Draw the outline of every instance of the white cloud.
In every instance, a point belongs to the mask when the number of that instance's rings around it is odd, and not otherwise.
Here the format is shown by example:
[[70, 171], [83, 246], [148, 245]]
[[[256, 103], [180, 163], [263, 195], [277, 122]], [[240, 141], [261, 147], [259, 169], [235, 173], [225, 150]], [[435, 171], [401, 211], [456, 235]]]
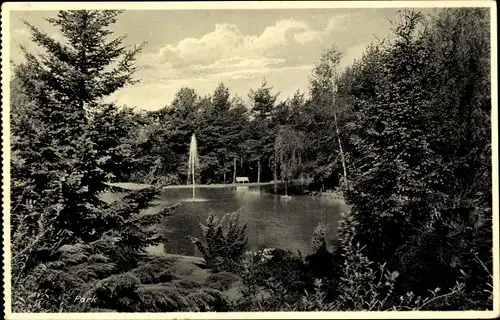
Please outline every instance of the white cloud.
[[[298, 52], [308, 48], [302, 48], [307, 36], [316, 33], [305, 22], [292, 19], [283, 19], [264, 29], [262, 33], [255, 35], [247, 35], [242, 33], [235, 24], [216, 24], [213, 30], [198, 38], [186, 38], [175, 44], [166, 44], [157, 51], [144, 54], [140, 56], [137, 62], [141, 69], [138, 73], [138, 77], [142, 79], [144, 84], [166, 83], [172, 81], [197, 78], [215, 80], [213, 81], [251, 79], [257, 77], [261, 77], [271, 70], [285, 67], [295, 60], [291, 65], [301, 65], [310, 63], [301, 58], [305, 54]], [[315, 41], [314, 36], [308, 41]]]
[[290, 19], [291, 20], [281, 20], [277, 22], [274, 26], [267, 27], [261, 35], [252, 39], [252, 41], [248, 44], [256, 50], [261, 49], [265, 51], [267, 48], [277, 46], [283, 45], [290, 41], [292, 36], [296, 33], [299, 32], [309, 31], [310, 29], [308, 25], [304, 22], [294, 20]]
[[[306, 93], [308, 89], [308, 76], [313, 66], [319, 59], [324, 49], [336, 45], [343, 54], [340, 67], [345, 67], [361, 56], [367, 44], [374, 39], [373, 34], [384, 36], [387, 32], [384, 19], [372, 12], [347, 11], [340, 14], [332, 12], [332, 18], [322, 26], [315, 26], [311, 18], [294, 18], [282, 19], [263, 27], [261, 32], [249, 34], [235, 24], [223, 23], [216, 24], [204, 34], [169, 43], [160, 43], [151, 41], [158, 50], [141, 54], [136, 62], [139, 68], [135, 77], [142, 80], [140, 84], [123, 88], [106, 100], [151, 110], [160, 108], [170, 103], [174, 95], [181, 87], [186, 86], [196, 89], [201, 95], [212, 93], [219, 82], [224, 82], [232, 94], [236, 94], [246, 99], [249, 89], [259, 87], [264, 76], [277, 91], [282, 92], [279, 99], [289, 97], [298, 89]], [[22, 24], [12, 25], [12, 38], [29, 44], [28, 31]], [[135, 27], [149, 33], [164, 32], [164, 28], [158, 29], [161, 25], [151, 29], [136, 25], [130, 21], [131, 34], [135, 34]], [[57, 30], [43, 27], [52, 37]]]
[[[140, 73], [146, 83], [189, 77], [213, 77], [231, 75], [237, 78], [246, 78], [254, 74], [259, 74], [269, 69], [282, 68], [288, 66], [301, 66], [311, 64], [318, 60], [324, 49], [335, 43], [344, 54], [346, 63], [352, 62], [352, 55], [359, 56], [351, 50], [357, 51], [366, 44], [352, 43], [352, 29], [345, 27], [353, 20], [349, 14], [333, 16], [323, 29], [314, 30], [306, 22], [293, 19], [278, 20], [274, 25], [266, 27], [260, 34], [248, 35], [241, 32], [236, 25], [224, 23], [215, 25], [213, 30], [197, 38], [186, 38], [175, 44], [166, 44], [157, 51], [145, 54], [139, 59], [138, 64], [144, 66], [145, 71]], [[350, 31], [351, 36], [346, 36]]]
[[308, 75], [313, 65], [306, 65], [304, 66], [276, 68], [267, 68], [243, 70], [236, 70], [209, 75], [202, 77], [182, 77], [150, 83], [140, 83], [136, 85], [123, 88], [106, 99], [107, 102], [115, 102], [119, 105], [137, 106], [142, 109], [149, 110], [156, 110], [171, 103], [176, 92], [183, 87], [187, 86], [196, 90], [201, 96], [213, 93], [218, 83], [223, 82], [229, 89], [232, 95], [238, 95], [248, 102], [247, 95], [250, 89], [254, 89], [260, 86], [263, 78], [267, 79], [269, 84], [273, 86], [276, 93], [281, 92], [279, 99], [284, 99], [293, 95], [298, 88], [303, 92], [307, 92], [308, 84]]
[[306, 32], [302, 32], [295, 34], [295, 40], [302, 44], [307, 44], [305, 43], [311, 42], [317, 39], [319, 34], [318, 32], [314, 31], [304, 31]]
[[233, 69], [235, 68], [240, 69], [247, 69], [260, 68], [273, 65], [279, 65], [286, 61], [285, 59], [261, 58], [251, 58], [247, 59], [240, 57], [235, 57], [231, 58], [227, 58], [219, 60], [211, 64], [207, 65], [196, 65], [192, 66], [192, 69], [197, 70], [208, 70], [213, 71]]
[[329, 20], [327, 24], [324, 29], [320, 30], [310, 30], [309, 28], [305, 28], [305, 31], [297, 33], [294, 35], [296, 41], [302, 44], [313, 43], [313, 42], [320, 43], [328, 43], [332, 40], [332, 36], [333, 36], [341, 32], [345, 32], [346, 26], [349, 22], [349, 18], [353, 18], [349, 15], [346, 14], [342, 15], [338, 15]]
[[175, 66], [180, 67], [195, 64], [211, 64], [221, 60], [228, 60], [238, 57], [251, 59], [276, 56], [276, 51], [288, 44], [296, 33], [303, 32], [310, 30], [306, 23], [291, 19], [278, 21], [272, 26], [267, 27], [260, 35], [243, 35], [236, 25], [228, 24], [216, 24], [214, 30], [204, 35], [198, 39], [192, 38], [188, 38], [181, 41], [175, 45], [168, 44], [161, 48], [156, 54], [156, 61], [161, 62], [169, 61]]
[[305, 22], [292, 19], [280, 20], [264, 29], [261, 34], [253, 35], [243, 34], [234, 24], [216, 24], [213, 30], [197, 38], [186, 38], [175, 44], [166, 44], [157, 51], [144, 54], [139, 57], [138, 64], [142, 67], [137, 76], [142, 79], [141, 85], [122, 89], [111, 97], [109, 101], [116, 101], [120, 104], [136, 105], [145, 109], [157, 109], [169, 104], [177, 91], [184, 86], [193, 88], [203, 95], [212, 93], [218, 83], [223, 82], [235, 91], [230, 92], [246, 98], [249, 89], [259, 87], [264, 76], [280, 93], [282, 99], [292, 95], [298, 89], [304, 92], [308, 92], [308, 76], [313, 66], [318, 60], [324, 49], [335, 43], [343, 53], [340, 68], [345, 67], [361, 56], [365, 49], [366, 41], [352, 44], [352, 32], [350, 37], [345, 35], [349, 21], [349, 15], [340, 15], [332, 18], [323, 29], [314, 30]]
[[209, 76], [209, 79], [216, 81], [219, 79], [233, 80], [252, 79], [256, 77], [263, 76], [273, 70], [269, 68], [255, 68], [253, 69], [249, 69], [229, 71]]

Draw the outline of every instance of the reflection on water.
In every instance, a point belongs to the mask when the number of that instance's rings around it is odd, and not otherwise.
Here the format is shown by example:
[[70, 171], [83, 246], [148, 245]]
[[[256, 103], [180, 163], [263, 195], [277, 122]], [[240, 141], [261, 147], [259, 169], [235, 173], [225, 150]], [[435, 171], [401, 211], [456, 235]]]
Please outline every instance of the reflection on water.
[[327, 229], [328, 242], [332, 244], [337, 234], [336, 225], [341, 212], [347, 210], [344, 204], [338, 201], [314, 198], [309, 196], [294, 196], [289, 200], [283, 200], [278, 196], [266, 193], [258, 187], [246, 187], [233, 188], [201, 188], [196, 190], [197, 198], [209, 200], [203, 202], [181, 201], [188, 198], [193, 190], [187, 189], [167, 189], [163, 191], [161, 205], [170, 205], [176, 202], [182, 202], [174, 214], [165, 220], [163, 227], [166, 239], [164, 245], [166, 252], [189, 255], [199, 255], [189, 236], [200, 237], [201, 233], [200, 223], [205, 223], [206, 219], [211, 212], [220, 216], [229, 212], [240, 211], [242, 221], [248, 223], [248, 244], [251, 249], [261, 249], [267, 247], [276, 247], [304, 253], [308, 253], [310, 249], [311, 237], [315, 228], [320, 222], [324, 223]]
[[192, 199], [194, 198], [186, 198], [182, 199], [178, 199], [177, 201], [182, 202], [203, 202], [210, 201], [210, 199], [196, 198]]

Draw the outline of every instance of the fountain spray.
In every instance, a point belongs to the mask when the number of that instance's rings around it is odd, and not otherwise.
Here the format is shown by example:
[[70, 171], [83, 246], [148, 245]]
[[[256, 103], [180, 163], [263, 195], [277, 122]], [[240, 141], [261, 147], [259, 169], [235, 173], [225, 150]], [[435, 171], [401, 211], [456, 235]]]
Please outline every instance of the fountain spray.
[[190, 146], [189, 151], [188, 173], [188, 182], [190, 174], [192, 176], [192, 180], [193, 202], [195, 201], [195, 166], [198, 165], [197, 143], [196, 140], [195, 134], [193, 134], [191, 138]]

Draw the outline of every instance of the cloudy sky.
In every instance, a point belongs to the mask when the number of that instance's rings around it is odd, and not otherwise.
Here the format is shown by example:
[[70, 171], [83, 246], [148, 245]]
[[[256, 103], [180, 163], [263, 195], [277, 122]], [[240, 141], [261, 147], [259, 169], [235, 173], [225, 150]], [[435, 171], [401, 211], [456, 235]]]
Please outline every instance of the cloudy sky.
[[[307, 93], [309, 73], [324, 49], [334, 44], [343, 52], [342, 66], [347, 65], [360, 56], [368, 44], [389, 34], [391, 25], [389, 21], [397, 18], [397, 9], [384, 9], [293, 9], [267, 10], [171, 10], [125, 11], [112, 28], [116, 35], [127, 35], [126, 44], [132, 45], [147, 42], [145, 49], [138, 58], [137, 64], [140, 68], [135, 77], [142, 81], [134, 86], [125, 87], [108, 98], [112, 101], [149, 110], [158, 109], [170, 103], [175, 93], [182, 87], [187, 86], [195, 89], [202, 95], [211, 93], [221, 81], [229, 88], [231, 93], [246, 99], [250, 89], [259, 87], [264, 78], [280, 93], [279, 100], [290, 96], [298, 89]], [[43, 18], [55, 16], [56, 12], [48, 11], [11, 11], [11, 41], [10, 46], [11, 61], [20, 62], [23, 58], [17, 44], [21, 44], [32, 50], [38, 50], [30, 41], [28, 31], [20, 19], [25, 19], [55, 37], [60, 37], [56, 29], [47, 23]]]

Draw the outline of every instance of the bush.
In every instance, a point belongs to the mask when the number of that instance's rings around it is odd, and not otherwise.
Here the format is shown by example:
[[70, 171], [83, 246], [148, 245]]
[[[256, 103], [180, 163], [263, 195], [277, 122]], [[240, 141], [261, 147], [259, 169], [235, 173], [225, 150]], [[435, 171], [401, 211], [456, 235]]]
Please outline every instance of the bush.
[[237, 275], [229, 272], [221, 272], [209, 275], [205, 282], [205, 284], [209, 287], [213, 288], [220, 291], [225, 291], [229, 289], [233, 283], [239, 280], [241, 278]]
[[339, 295], [336, 302], [338, 309], [348, 311], [359, 311], [364, 310], [369, 311], [378, 310], [382, 310], [388, 307], [388, 299], [390, 299], [393, 291], [395, 281], [399, 274], [397, 271], [390, 272], [385, 269], [385, 264], [379, 265], [378, 270], [372, 267], [373, 263], [363, 254], [363, 249], [358, 244], [355, 246], [349, 244], [343, 247], [345, 257], [341, 280], [338, 289]]
[[310, 275], [301, 255], [280, 249], [268, 248], [261, 251], [253, 252], [248, 252], [244, 261], [243, 270], [241, 273], [242, 285], [240, 292], [242, 296], [236, 303], [235, 308], [241, 311], [277, 311], [284, 310], [297, 301], [304, 291], [310, 284]]
[[326, 296], [322, 280], [318, 279], [314, 283], [314, 293], [310, 294], [306, 291], [300, 300], [299, 300], [291, 307], [291, 311], [336, 311], [336, 306], [335, 302], [326, 302]]
[[276, 286], [275, 283], [277, 283], [285, 289], [289, 294], [293, 295], [302, 292], [307, 286], [309, 282], [308, 272], [302, 256], [280, 249], [273, 249], [267, 257], [262, 258], [256, 263], [255, 274], [257, 278], [257, 283], [267, 290], [274, 290]]
[[[223, 216], [220, 220], [215, 215], [210, 214], [205, 225], [201, 225], [203, 233], [203, 240], [192, 237], [192, 240], [196, 245], [206, 262], [208, 267], [215, 272], [225, 271], [232, 272], [236, 272], [241, 271], [242, 261], [247, 245], [246, 224], [240, 226], [239, 213], [229, 213]], [[223, 229], [227, 229], [226, 233]]]
[[171, 185], [180, 185], [181, 183], [180, 179], [179, 179], [178, 175], [174, 174], [168, 174], [157, 177], [153, 181], [153, 183], [158, 186], [161, 187]]

